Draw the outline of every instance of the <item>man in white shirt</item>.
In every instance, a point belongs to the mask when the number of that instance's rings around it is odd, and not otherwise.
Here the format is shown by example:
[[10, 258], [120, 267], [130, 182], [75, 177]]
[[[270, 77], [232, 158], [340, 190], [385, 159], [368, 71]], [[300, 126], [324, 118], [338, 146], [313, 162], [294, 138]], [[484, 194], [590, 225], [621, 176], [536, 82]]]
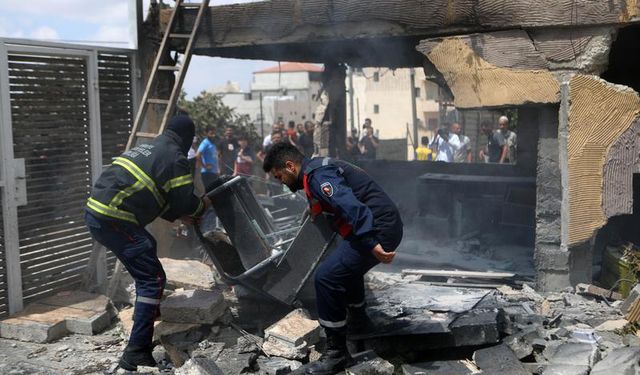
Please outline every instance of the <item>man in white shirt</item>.
[[454, 156], [457, 151], [461, 146], [459, 138], [457, 134], [452, 133], [451, 134], [447, 128], [440, 128], [432, 144], [437, 150], [436, 161], [450, 162], [454, 162]]
[[462, 134], [462, 128], [460, 124], [455, 121], [451, 126], [450, 134], [453, 133], [459, 138], [460, 146], [454, 154], [454, 162], [471, 162], [471, 149], [470, 140], [467, 136]]
[[282, 132], [284, 125], [279, 122], [272, 124], [272, 131], [266, 136], [265, 137], [263, 141], [263, 148], [265, 148], [270, 145], [272, 144], [271, 136], [273, 132]]

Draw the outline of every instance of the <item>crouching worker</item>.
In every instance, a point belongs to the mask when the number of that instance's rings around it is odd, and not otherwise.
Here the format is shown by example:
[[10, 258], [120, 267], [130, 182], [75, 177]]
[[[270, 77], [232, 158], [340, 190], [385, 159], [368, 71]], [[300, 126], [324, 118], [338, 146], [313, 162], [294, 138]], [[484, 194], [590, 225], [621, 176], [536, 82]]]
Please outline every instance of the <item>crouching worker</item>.
[[305, 158], [293, 145], [282, 143], [273, 146], [266, 155], [263, 166], [264, 170], [294, 191], [304, 189], [309, 202], [311, 216], [326, 214], [333, 227], [344, 239], [316, 270], [315, 283], [319, 321], [327, 334], [327, 347], [321, 358], [306, 370], [306, 374], [331, 374], [341, 371], [350, 359], [346, 345], [347, 328], [354, 333], [362, 329], [368, 320], [365, 312], [363, 275], [379, 262], [390, 263], [402, 238], [403, 226], [398, 209], [386, 193], [362, 169], [343, 161], [326, 158]]
[[135, 280], [136, 298], [131, 335], [120, 361], [120, 367], [126, 370], [136, 371], [138, 365], [149, 366], [157, 365], [151, 355], [154, 321], [159, 314], [159, 306], [166, 280], [164, 271], [156, 253], [156, 241], [144, 227], [159, 216], [169, 221], [182, 217], [183, 221], [191, 223], [202, 215], [211, 202], [208, 198], [200, 198], [194, 195], [193, 179], [186, 156], [194, 137], [195, 129], [193, 121], [188, 116], [176, 116], [170, 122], [165, 132], [149, 143], [137, 146], [117, 157], [96, 181], [86, 206], [85, 221], [94, 239], [113, 252]]

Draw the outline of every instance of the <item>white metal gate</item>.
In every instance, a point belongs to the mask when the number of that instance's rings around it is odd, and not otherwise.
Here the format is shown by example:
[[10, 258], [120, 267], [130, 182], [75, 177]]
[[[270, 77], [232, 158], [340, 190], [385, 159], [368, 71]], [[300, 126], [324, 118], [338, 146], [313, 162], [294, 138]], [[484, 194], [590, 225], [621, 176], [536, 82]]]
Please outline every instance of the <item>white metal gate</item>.
[[[106, 134], [104, 155], [108, 157], [124, 149], [133, 113], [131, 86], [131, 51], [105, 51], [101, 48], [69, 45], [45, 44], [34, 45], [29, 42], [0, 39], [0, 152], [2, 156], [2, 167], [0, 171], [3, 223], [0, 227], [0, 315], [20, 311], [25, 303], [60, 290], [72, 288], [80, 284], [93, 246], [92, 240], [84, 225], [83, 208], [90, 191], [92, 182], [101, 172], [103, 163], [102, 132]], [[100, 75], [104, 81], [104, 87], [98, 85]], [[105, 124], [105, 129], [101, 129], [101, 119]], [[101, 112], [101, 102], [106, 110]]]

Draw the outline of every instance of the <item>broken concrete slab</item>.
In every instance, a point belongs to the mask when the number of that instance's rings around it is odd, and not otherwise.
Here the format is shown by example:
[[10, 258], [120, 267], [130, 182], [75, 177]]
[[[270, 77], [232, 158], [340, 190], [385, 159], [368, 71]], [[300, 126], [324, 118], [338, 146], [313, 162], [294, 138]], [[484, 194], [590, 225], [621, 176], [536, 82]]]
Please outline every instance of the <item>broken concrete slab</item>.
[[175, 370], [175, 375], [224, 375], [221, 369], [216, 365], [214, 361], [204, 358], [190, 358], [184, 365], [179, 368]]
[[44, 299], [44, 303], [36, 302], [29, 305], [21, 312], [0, 322], [0, 336], [24, 341], [41, 342], [48, 342], [64, 336], [70, 332], [79, 334], [92, 335], [105, 329], [110, 323], [115, 310], [108, 298], [95, 294], [80, 292], [64, 292], [58, 295]]
[[253, 367], [258, 357], [257, 353], [240, 353], [234, 348], [230, 348], [228, 349], [223, 349], [215, 360], [215, 364], [219, 367], [223, 374], [228, 375], [240, 375]]
[[309, 352], [308, 345], [304, 342], [298, 346], [293, 346], [276, 338], [272, 336], [266, 339], [263, 344], [262, 348], [264, 352], [268, 355], [277, 357], [281, 357], [294, 360], [303, 360], [308, 356]]
[[497, 343], [500, 339], [500, 333], [498, 328], [500, 317], [500, 312], [496, 309], [476, 309], [464, 313], [457, 317], [454, 322], [448, 326], [453, 336], [455, 346], [470, 346]]
[[187, 289], [200, 289], [209, 290], [215, 285], [214, 276], [211, 267], [199, 261], [193, 260], [181, 260], [169, 258], [159, 258], [165, 272], [167, 279], [167, 289], [174, 289], [182, 288]]
[[273, 357], [269, 358], [265, 357], [260, 357], [257, 361], [260, 375], [282, 375], [290, 373], [292, 371], [296, 370], [302, 366], [302, 363], [298, 361], [286, 359], [285, 358]]
[[[202, 325], [191, 323], [175, 323], [162, 321], [155, 325], [154, 332], [154, 336], [153, 340], [154, 342], [162, 340], [166, 341], [168, 340], [177, 341], [175, 340], [184, 341], [188, 341], [195, 338], [192, 334], [189, 338], [191, 332], [199, 330]], [[198, 336], [201, 338], [204, 335], [201, 331]]]
[[544, 375], [589, 375], [589, 366], [570, 365], [564, 364], [552, 364], [547, 366], [542, 373]]
[[522, 365], [519, 360], [510, 348], [504, 344], [478, 350], [474, 352], [473, 357], [475, 364], [485, 373], [491, 374], [518, 375], [531, 375]]
[[635, 375], [640, 374], [640, 347], [626, 347], [624, 348], [617, 348], [612, 351], [602, 360], [593, 366], [590, 375], [608, 375], [612, 374], [627, 375]]
[[622, 329], [625, 325], [629, 323], [626, 319], [619, 319], [617, 320], [609, 320], [599, 325], [594, 328], [596, 331], [608, 331], [606, 332]]
[[460, 375], [470, 375], [477, 374], [479, 371], [477, 367], [472, 362], [464, 360], [458, 360], [454, 361], [437, 361], [402, 365], [403, 375], [423, 375], [427, 374], [432, 375], [449, 375], [453, 374]]
[[621, 311], [630, 322], [636, 322], [640, 320], [640, 284], [637, 284], [631, 291], [629, 295], [625, 300], [621, 307]]
[[312, 320], [304, 310], [300, 309], [296, 309], [274, 324], [265, 330], [265, 338], [273, 337], [277, 339], [285, 342], [293, 346], [299, 346], [305, 342], [309, 345], [315, 344], [319, 341], [320, 337], [321, 328], [317, 320]]
[[183, 323], [212, 324], [216, 322], [225, 312], [227, 305], [221, 292], [216, 290], [207, 291], [205, 290], [175, 290], [177, 291], [165, 299], [160, 306], [162, 320], [170, 322]]
[[584, 343], [577, 343], [567, 342], [558, 347], [551, 361], [552, 364], [563, 364], [577, 366], [585, 366], [592, 367], [600, 358], [600, 353], [596, 345]]

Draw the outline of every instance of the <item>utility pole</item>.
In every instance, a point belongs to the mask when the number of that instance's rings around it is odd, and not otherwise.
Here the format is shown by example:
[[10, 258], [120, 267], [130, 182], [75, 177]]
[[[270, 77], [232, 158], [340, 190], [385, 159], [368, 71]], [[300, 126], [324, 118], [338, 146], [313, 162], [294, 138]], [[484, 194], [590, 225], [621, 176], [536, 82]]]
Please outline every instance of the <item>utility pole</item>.
[[351, 130], [355, 129], [354, 108], [354, 94], [353, 89], [354, 91], [353, 82], [353, 70], [352, 66], [349, 66], [348, 70], [349, 86], [349, 100], [350, 100], [349, 104], [350, 116], [350, 126]]
[[417, 158], [415, 152], [418, 135], [417, 109], [416, 101], [415, 78], [415, 69], [410, 67], [410, 75], [411, 95], [412, 113], [413, 135], [413, 145], [414, 160]]

